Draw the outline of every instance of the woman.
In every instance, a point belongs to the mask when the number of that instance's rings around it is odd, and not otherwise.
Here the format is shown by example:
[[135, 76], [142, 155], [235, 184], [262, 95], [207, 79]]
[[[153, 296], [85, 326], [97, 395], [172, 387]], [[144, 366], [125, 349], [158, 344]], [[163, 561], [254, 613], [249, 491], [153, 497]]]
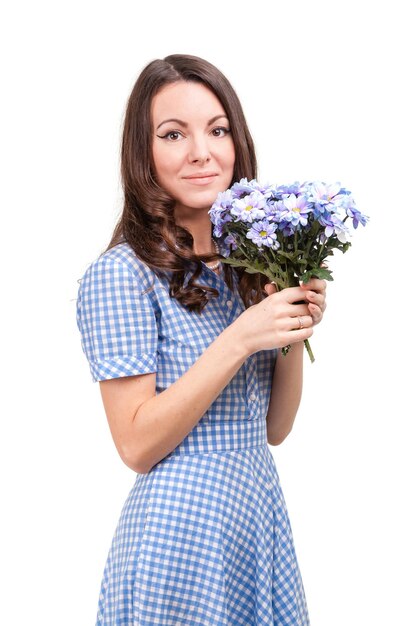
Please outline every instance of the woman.
[[[129, 98], [124, 125], [121, 159], [125, 204], [108, 249], [88, 267], [81, 281], [77, 303], [77, 321], [94, 382], [98, 381], [113, 440], [122, 459], [138, 475], [123, 508], [106, 561], [100, 593], [97, 624], [127, 626], [195, 624], [208, 625], [309, 624], [302, 580], [298, 567], [288, 515], [275, 464], [267, 444], [279, 445], [290, 432], [301, 398], [303, 341], [311, 336], [325, 309], [325, 282], [314, 279], [308, 285], [277, 291], [263, 276], [245, 273], [220, 262], [224, 244], [214, 240], [208, 210], [218, 194], [243, 177], [256, 178], [255, 151], [238, 98], [229, 82], [217, 68], [197, 56], [173, 55], [149, 63], [142, 71]], [[289, 344], [293, 347], [284, 358], [278, 349]]]

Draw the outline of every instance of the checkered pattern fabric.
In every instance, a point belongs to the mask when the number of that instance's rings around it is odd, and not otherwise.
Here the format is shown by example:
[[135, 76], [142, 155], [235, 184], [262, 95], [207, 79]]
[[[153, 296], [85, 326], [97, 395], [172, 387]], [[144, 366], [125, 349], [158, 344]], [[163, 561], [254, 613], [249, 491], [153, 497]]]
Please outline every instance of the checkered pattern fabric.
[[[96, 626], [237, 626], [310, 625], [302, 580], [297, 561], [289, 517], [274, 460], [267, 443], [265, 419], [269, 401], [274, 364], [277, 354], [276, 349], [260, 351], [250, 356], [184, 440], [146, 474], [138, 474], [123, 507], [107, 558], [100, 590]], [[201, 314], [190, 312], [169, 296], [169, 278], [160, 278], [138, 259], [128, 244], [122, 243], [103, 254], [89, 266], [81, 280], [77, 300], [77, 323], [93, 381], [156, 372], [156, 393], [160, 393], [186, 372], [214, 339], [245, 310], [236, 288], [238, 276], [234, 273], [234, 291], [229, 290], [223, 278], [205, 266], [198, 281], [218, 289], [219, 297], [210, 300]]]

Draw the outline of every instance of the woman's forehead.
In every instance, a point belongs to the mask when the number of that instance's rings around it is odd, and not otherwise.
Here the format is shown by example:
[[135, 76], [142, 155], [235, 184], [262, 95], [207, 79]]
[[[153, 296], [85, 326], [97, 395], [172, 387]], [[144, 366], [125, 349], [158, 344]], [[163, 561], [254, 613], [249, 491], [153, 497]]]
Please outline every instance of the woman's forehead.
[[159, 125], [163, 122], [172, 119], [188, 122], [188, 119], [192, 120], [205, 119], [206, 124], [212, 118], [222, 115], [225, 116], [224, 109], [216, 95], [207, 87], [203, 84], [189, 81], [180, 81], [165, 86], [153, 97], [151, 109], [154, 121]]

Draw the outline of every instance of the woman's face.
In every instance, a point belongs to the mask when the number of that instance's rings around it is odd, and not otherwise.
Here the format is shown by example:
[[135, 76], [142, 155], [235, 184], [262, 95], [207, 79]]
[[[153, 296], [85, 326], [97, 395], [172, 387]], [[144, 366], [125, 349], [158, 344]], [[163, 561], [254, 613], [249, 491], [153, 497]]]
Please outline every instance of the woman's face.
[[151, 106], [151, 113], [153, 128], [153, 155], [156, 177], [159, 183], [176, 201], [175, 210], [176, 216], [186, 216], [198, 209], [208, 210], [215, 200], [219, 191], [225, 191], [231, 184], [234, 169], [235, 153], [229, 122], [224, 109], [217, 97], [202, 83], [180, 81], [163, 87], [154, 97]]

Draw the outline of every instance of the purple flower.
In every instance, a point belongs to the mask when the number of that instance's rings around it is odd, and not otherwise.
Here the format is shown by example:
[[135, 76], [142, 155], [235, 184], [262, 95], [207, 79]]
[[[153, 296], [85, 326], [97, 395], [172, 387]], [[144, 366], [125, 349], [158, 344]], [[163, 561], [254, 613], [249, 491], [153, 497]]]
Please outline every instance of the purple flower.
[[342, 205], [345, 210], [347, 215], [353, 220], [353, 226], [356, 230], [360, 222], [364, 227], [369, 220], [369, 217], [363, 214], [357, 209], [355, 205], [355, 201], [351, 197], [347, 196], [345, 203]]
[[297, 181], [290, 185], [281, 185], [272, 187], [272, 192], [274, 197], [278, 196], [295, 194], [296, 195], [306, 192], [307, 188], [306, 183], [300, 183]]
[[230, 213], [238, 218], [235, 221], [239, 220], [243, 222], [252, 222], [257, 219], [265, 217], [266, 200], [261, 193], [257, 191], [253, 191], [252, 193], [241, 199], [235, 199]]
[[249, 230], [246, 235], [248, 239], [252, 240], [256, 245], [260, 246], [264, 245], [268, 247], [274, 247], [275, 250], [279, 245], [276, 240], [277, 236], [275, 232], [276, 228], [275, 224], [271, 223], [266, 219], [258, 222], [254, 222]]
[[338, 216], [332, 213], [325, 212], [321, 215], [318, 220], [321, 225], [325, 227], [324, 234], [328, 238], [335, 235], [340, 242], [346, 243], [350, 234], [350, 232], [348, 228]]
[[223, 227], [223, 223], [219, 224], [215, 224], [213, 228], [213, 233], [215, 237], [220, 237], [224, 234]]
[[232, 221], [232, 216], [227, 212], [211, 212], [211, 220], [214, 225], [213, 231], [216, 237], [221, 237], [224, 231], [224, 225], [227, 223]]
[[216, 200], [211, 207], [208, 212], [213, 223], [217, 224], [224, 220], [227, 221], [226, 217], [231, 207], [233, 202], [233, 198], [230, 190], [223, 192], [219, 192]]
[[345, 201], [345, 194], [346, 190], [341, 190], [341, 186], [340, 183], [336, 183], [328, 185], [318, 182], [314, 182], [309, 185], [309, 201], [314, 203], [314, 214], [316, 218], [325, 211], [332, 213], [338, 213], [339, 208]]
[[322, 204], [326, 204], [332, 201], [334, 202], [334, 198], [338, 195], [341, 189], [340, 183], [336, 183], [328, 185], [316, 181], [310, 185], [309, 189], [310, 193], [310, 201]]
[[224, 243], [226, 247], [227, 245], [227, 252], [228, 254], [224, 253], [222, 254], [225, 256], [229, 256], [229, 247], [231, 246], [232, 250], [233, 251], [237, 249], [238, 245], [236, 238], [231, 234], [230, 234], [224, 239]]
[[272, 186], [268, 183], [263, 184], [258, 182], [255, 178], [248, 182], [247, 178], [243, 178], [239, 182], [235, 182], [230, 189], [234, 199], [239, 199], [246, 195], [256, 191], [260, 193], [266, 198], [270, 197], [272, 193]]
[[280, 216], [280, 221], [290, 222], [295, 227], [299, 225], [306, 226], [308, 219], [308, 214], [312, 211], [305, 195], [296, 196], [295, 194], [290, 194], [288, 197], [283, 199], [281, 204], [282, 210]]
[[291, 222], [287, 222], [283, 220], [283, 221], [279, 222], [278, 224], [278, 228], [281, 233], [286, 237], [288, 237], [294, 235], [296, 228]]
[[252, 193], [255, 189], [250, 182], [248, 182], [247, 178], [242, 178], [239, 182], [235, 182], [232, 186], [230, 190], [232, 194], [234, 199], [238, 199], [247, 194]]
[[220, 192], [217, 197], [216, 200], [208, 211], [211, 221], [214, 225], [213, 234], [218, 237], [221, 237], [223, 233], [223, 228], [226, 223], [232, 221], [232, 217], [230, 213], [230, 209], [233, 205], [233, 198], [230, 190], [226, 190], [225, 192]]
[[271, 197], [273, 191], [273, 187], [271, 184], [267, 183], [263, 184], [259, 183], [256, 179], [253, 179], [250, 183], [253, 189], [257, 191], [263, 195], [266, 199], [270, 197]]
[[270, 221], [277, 222], [279, 221], [282, 213], [285, 209], [282, 201], [272, 200], [267, 200], [266, 204], [264, 209], [265, 215]]
[[214, 211], [214, 212], [220, 210], [229, 209], [232, 205], [234, 197], [230, 189], [223, 192], [219, 192], [217, 197], [209, 212]]

